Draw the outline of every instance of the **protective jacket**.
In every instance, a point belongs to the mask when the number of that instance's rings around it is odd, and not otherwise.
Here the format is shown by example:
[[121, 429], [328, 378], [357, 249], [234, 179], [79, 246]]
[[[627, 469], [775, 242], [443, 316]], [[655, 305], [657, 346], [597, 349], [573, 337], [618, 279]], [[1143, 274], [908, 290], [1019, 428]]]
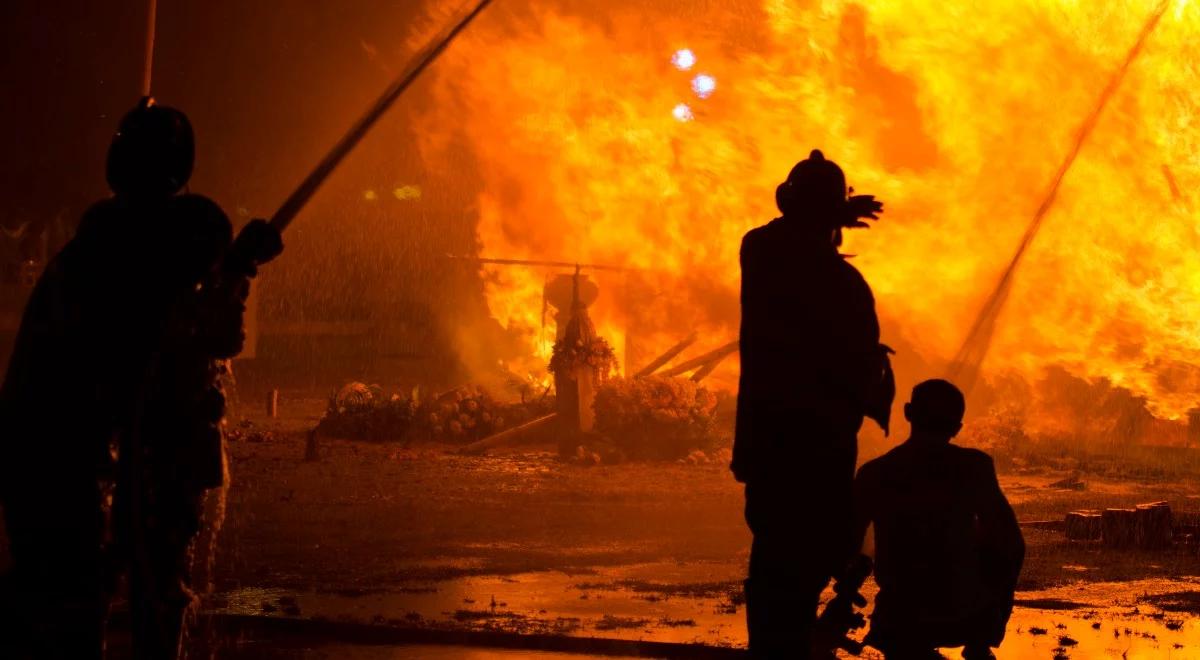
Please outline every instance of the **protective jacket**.
[[737, 480], [748, 483], [781, 470], [788, 474], [811, 464], [820, 472], [820, 458], [836, 448], [825, 446], [833, 442], [853, 441], [882, 378], [880, 335], [872, 292], [860, 273], [830, 244], [816, 244], [800, 234], [794, 222], [781, 218], [747, 233], [741, 245], [742, 289], [742, 320], [740, 336], [741, 371], [732, 468]]

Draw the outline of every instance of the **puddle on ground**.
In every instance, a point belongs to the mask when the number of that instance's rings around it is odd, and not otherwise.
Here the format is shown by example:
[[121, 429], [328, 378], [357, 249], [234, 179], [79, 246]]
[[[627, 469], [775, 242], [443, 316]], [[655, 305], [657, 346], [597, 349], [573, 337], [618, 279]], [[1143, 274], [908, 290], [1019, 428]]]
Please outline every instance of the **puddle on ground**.
[[[642, 640], [742, 647], [746, 641], [741, 591], [741, 566], [724, 563], [666, 563], [599, 568], [580, 575], [551, 571], [502, 576], [477, 576], [433, 583], [414, 583], [390, 590], [364, 594], [306, 593], [246, 588], [217, 597], [215, 612], [324, 619], [382, 624]], [[1055, 589], [1021, 593], [1000, 656], [1008, 659], [1099, 658], [1200, 660], [1200, 620], [1182, 608], [1194, 610], [1200, 598], [1200, 579], [1079, 584]], [[874, 587], [869, 582], [864, 593], [872, 599]], [[956, 650], [949, 650], [946, 657], [960, 657]], [[401, 655], [372, 656], [392, 658], [418, 657]], [[869, 651], [862, 657], [879, 657]]]

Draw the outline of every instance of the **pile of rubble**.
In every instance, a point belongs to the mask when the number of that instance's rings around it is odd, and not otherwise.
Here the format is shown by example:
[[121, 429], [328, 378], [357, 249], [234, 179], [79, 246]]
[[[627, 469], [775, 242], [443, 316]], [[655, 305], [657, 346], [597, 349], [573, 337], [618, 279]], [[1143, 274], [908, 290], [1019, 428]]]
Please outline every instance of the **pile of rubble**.
[[386, 395], [380, 386], [353, 382], [341, 388], [330, 400], [329, 407], [315, 429], [321, 436], [370, 441], [396, 441], [427, 440], [466, 444], [518, 425], [549, 411], [553, 405], [553, 400], [518, 403], [504, 403], [493, 398], [482, 388], [471, 386], [460, 387], [432, 396], [424, 396], [418, 387], [409, 392]]

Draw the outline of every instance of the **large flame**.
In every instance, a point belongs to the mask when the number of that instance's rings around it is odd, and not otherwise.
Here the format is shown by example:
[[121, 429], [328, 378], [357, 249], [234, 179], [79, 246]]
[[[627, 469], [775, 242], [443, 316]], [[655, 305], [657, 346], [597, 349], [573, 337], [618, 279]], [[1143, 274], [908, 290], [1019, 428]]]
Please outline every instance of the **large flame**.
[[[853, 186], [886, 201], [886, 214], [873, 230], [850, 233], [846, 247], [875, 290], [880, 314], [932, 363], [951, 358], [1014, 248], [1076, 133], [1158, 2], [1149, 0], [1114, 3], [1071, 0], [990, 0], [962, 4], [917, 0], [867, 2], [765, 0], [734, 6], [698, 3], [695, 14], [676, 2], [647, 16], [641, 4], [595, 3], [595, 15], [544, 5], [493, 8], [438, 64], [433, 84], [436, 112], [423, 118], [422, 145], [432, 158], [453, 136], [474, 150], [484, 182], [478, 200], [480, 250], [485, 256], [593, 262], [648, 269], [633, 275], [595, 274], [603, 290], [591, 316], [619, 351], [628, 332], [645, 360], [696, 328], [712, 348], [737, 336], [738, 243], [743, 232], [774, 217], [773, 189], [795, 162], [816, 146], [844, 167]], [[1052, 364], [1086, 380], [1105, 379], [1148, 399], [1154, 413], [1175, 418], [1195, 406], [1200, 379], [1200, 239], [1195, 216], [1199, 131], [1192, 126], [1200, 87], [1200, 11], [1174, 1], [1084, 145], [1019, 272], [985, 366], [1033, 377]], [[547, 350], [540, 329], [544, 270], [500, 266], [487, 272], [491, 312], [505, 325], [528, 332], [530, 354]], [[676, 52], [687, 48], [695, 58], [682, 68]]]

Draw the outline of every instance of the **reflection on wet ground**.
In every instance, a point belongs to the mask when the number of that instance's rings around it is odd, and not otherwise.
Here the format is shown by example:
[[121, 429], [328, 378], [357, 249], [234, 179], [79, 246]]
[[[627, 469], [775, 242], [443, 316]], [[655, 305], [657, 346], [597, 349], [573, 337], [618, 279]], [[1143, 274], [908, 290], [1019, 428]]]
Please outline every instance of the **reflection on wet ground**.
[[[615, 566], [579, 573], [544, 571], [505, 576], [477, 576], [353, 595], [333, 593], [296, 593], [279, 590], [241, 589], [218, 598], [214, 610], [221, 613], [371, 624], [379, 626], [699, 644], [712, 647], [741, 648], [746, 640], [740, 591], [740, 565], [717, 563], [665, 564]], [[1200, 580], [1143, 580], [1132, 582], [1086, 583], [1018, 594], [1018, 605], [999, 655], [1005, 658], [1149, 658], [1200, 658], [1200, 621], [1193, 615], [1200, 598]], [[505, 658], [515, 652], [442, 648], [448, 655], [416, 654], [412, 647], [377, 648], [359, 651], [368, 655], [320, 655], [320, 649], [285, 657], [308, 658], [337, 657], [390, 658], [433, 657]], [[555, 657], [518, 652], [521, 658]], [[873, 597], [873, 586], [868, 583], [866, 596]], [[952, 649], [946, 657], [959, 657]]]
[[600, 659], [607, 656], [592, 656], [577, 654], [524, 650], [480, 649], [458, 646], [423, 645], [373, 646], [342, 644], [333, 644], [304, 648], [281, 649], [274, 645], [269, 649], [253, 643], [247, 643], [237, 648], [224, 651], [218, 656], [223, 660], [446, 660], [586, 660], [592, 658]]
[[355, 596], [330, 593], [289, 593], [279, 590], [246, 589], [228, 594], [221, 603], [222, 611], [243, 614], [295, 615], [341, 621], [359, 621], [398, 625], [446, 626], [534, 634], [561, 634], [733, 646], [745, 643], [744, 625], [739, 614], [741, 583], [734, 566], [711, 564], [648, 564], [600, 569], [576, 574], [547, 571], [505, 576], [478, 576]]

